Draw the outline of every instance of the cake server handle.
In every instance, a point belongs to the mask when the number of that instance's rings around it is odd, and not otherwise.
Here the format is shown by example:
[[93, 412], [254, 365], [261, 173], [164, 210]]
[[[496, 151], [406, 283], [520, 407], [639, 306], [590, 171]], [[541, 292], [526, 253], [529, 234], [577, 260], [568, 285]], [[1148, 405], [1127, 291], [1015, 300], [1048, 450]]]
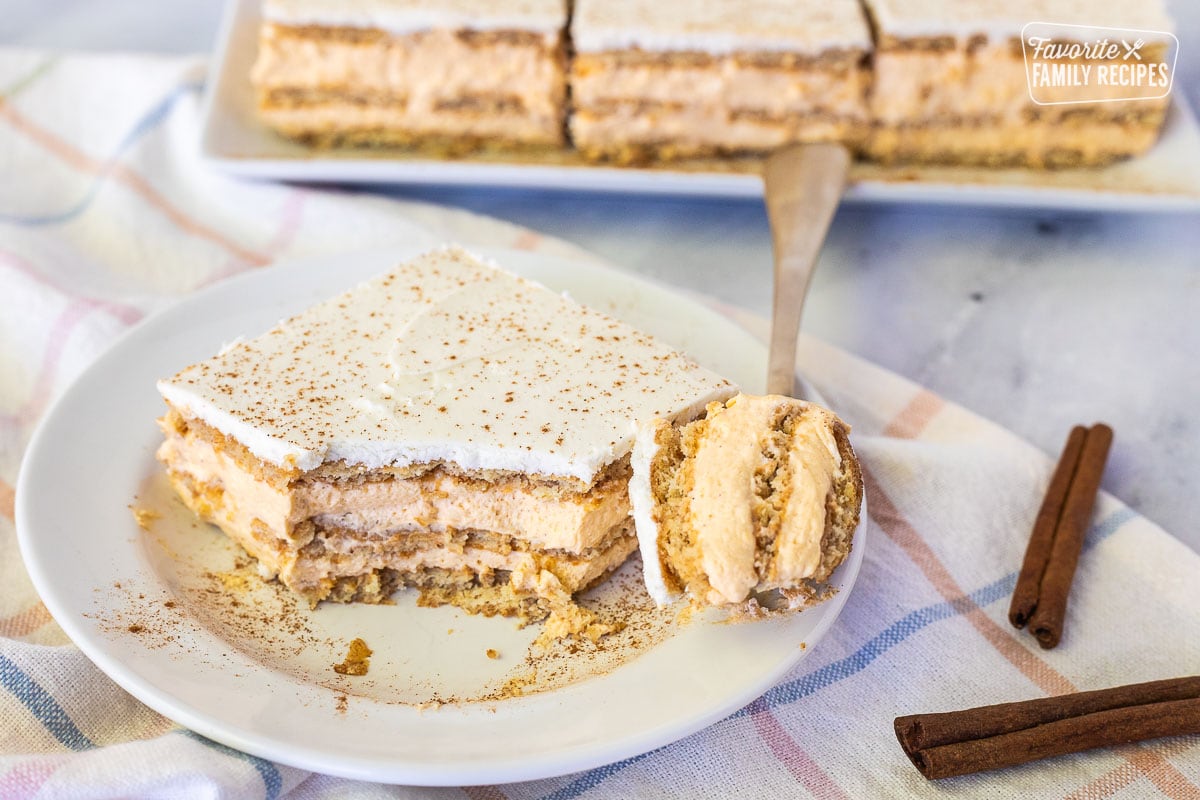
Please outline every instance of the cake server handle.
[[774, 152], [766, 161], [763, 175], [765, 200], [772, 236], [774, 260], [774, 293], [767, 382], [767, 393], [793, 396], [796, 391], [796, 348], [804, 302], [823, 242], [846, 185], [851, 156], [844, 146], [834, 143], [790, 145]]

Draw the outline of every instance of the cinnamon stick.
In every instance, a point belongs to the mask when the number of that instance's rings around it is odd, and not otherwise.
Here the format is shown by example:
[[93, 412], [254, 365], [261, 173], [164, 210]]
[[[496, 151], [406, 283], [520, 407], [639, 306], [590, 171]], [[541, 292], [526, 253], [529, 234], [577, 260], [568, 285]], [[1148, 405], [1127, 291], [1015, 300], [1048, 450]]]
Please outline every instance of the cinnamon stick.
[[1200, 732], [1200, 675], [1020, 702], [1001, 704], [948, 713], [913, 715], [896, 718], [894, 725], [898, 740], [908, 757], [927, 779], [936, 779], [1001, 768], [1059, 755], [1154, 738]]
[[1070, 433], [1035, 521], [1010, 605], [1009, 620], [1018, 629], [1028, 623], [1040, 645], [1046, 649], [1055, 647], [1061, 639], [1067, 601], [1081, 549], [1113, 436], [1112, 428], [1100, 422], [1088, 429], [1077, 425]]
[[1079, 458], [1079, 464], [1066, 495], [1047, 564], [1041, 581], [1037, 605], [1029, 619], [1029, 627], [1043, 649], [1054, 648], [1060, 642], [1069, 593], [1113, 437], [1113, 430], [1103, 423], [1095, 425], [1087, 432]]
[[1067, 492], [1075, 475], [1087, 430], [1084, 426], [1075, 426], [1070, 433], [1035, 520], [1010, 605], [1009, 620], [1016, 628], [1023, 628], [1037, 606], [1041, 583], [1049, 560], [1055, 532], [1061, 515]]

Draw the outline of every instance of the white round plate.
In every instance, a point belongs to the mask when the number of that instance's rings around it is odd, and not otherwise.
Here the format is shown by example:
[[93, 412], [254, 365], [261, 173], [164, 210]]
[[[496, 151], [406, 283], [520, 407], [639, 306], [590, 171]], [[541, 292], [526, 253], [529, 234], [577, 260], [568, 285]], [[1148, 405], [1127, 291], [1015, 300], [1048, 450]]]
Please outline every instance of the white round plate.
[[[763, 693], [810, 651], [837, 618], [861, 566], [865, 528], [861, 525], [852, 554], [834, 575], [835, 597], [797, 615], [750, 624], [722, 624], [702, 617], [673, 626], [633, 658], [568, 685], [519, 697], [418, 708], [423, 697], [454, 697], [517, 674], [538, 626], [517, 631], [511, 621], [468, 616], [453, 608], [424, 609], [404, 596], [393, 606], [323, 606], [315, 612], [291, 606], [285, 591], [239, 578], [234, 547], [214, 528], [198, 524], [169, 496], [153, 453], [161, 437], [153, 421], [165, 410], [154, 381], [210, 354], [238, 336], [258, 334], [279, 320], [416, 254], [393, 250], [283, 264], [221, 283], [140, 324], [93, 364], [55, 404], [31, 442], [20, 476], [16, 505], [18, 538], [29, 572], [48, 609], [67, 634], [112, 679], [153, 709], [207, 737], [252, 754], [308, 770], [368, 780], [425, 785], [461, 785], [537, 779], [591, 768], [653, 750], [718, 721]], [[719, 314], [654, 284], [605, 268], [527, 253], [484, 250], [485, 256], [660, 337], [751, 391], [761, 391], [767, 354], [760, 343]], [[356, 636], [376, 650], [367, 677], [343, 678], [332, 670]], [[156, 511], [141, 528], [130, 508]]]

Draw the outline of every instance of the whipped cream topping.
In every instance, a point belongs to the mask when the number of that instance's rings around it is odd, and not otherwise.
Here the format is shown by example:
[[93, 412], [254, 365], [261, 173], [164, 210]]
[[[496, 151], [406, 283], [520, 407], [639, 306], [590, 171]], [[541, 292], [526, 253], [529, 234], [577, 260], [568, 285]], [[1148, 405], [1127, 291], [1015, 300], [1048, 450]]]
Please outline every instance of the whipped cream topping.
[[277, 325], [259, 337], [242, 342], [159, 383], [160, 392], [169, 403], [239, 441], [257, 457], [277, 465], [311, 469], [324, 462], [341, 461], [370, 468], [448, 461], [468, 470], [494, 469], [592, 481], [604, 466], [629, 453], [638, 420], [689, 414], [731, 391], [732, 385], [673, 349], [626, 324], [487, 263], [456, 247], [428, 253]]
[[865, 0], [879, 33], [903, 38], [951, 35], [961, 37], [984, 33], [994, 38], [1007, 38], [1019, 36], [1024, 25], [1033, 22], [1128, 28], [1158, 31], [1172, 31], [1174, 26], [1160, 0], [1140, 0], [1136, 3], [1125, 0], [954, 0]]
[[655, 516], [655, 505], [651, 483], [651, 465], [659, 449], [655, 432], [668, 423], [664, 419], [643, 420], [638, 425], [631, 456], [632, 476], [628, 488], [638, 545], [642, 558], [644, 583], [648, 593], [658, 606], [666, 605], [678, 596], [668, 588], [664, 575], [659, 548], [659, 526]]
[[477, 30], [517, 30], [555, 34], [565, 28], [567, 17], [567, 0], [263, 0], [263, 19], [283, 25], [300, 26], [311, 25], [384, 30], [391, 33], [401, 34], [438, 28]]
[[701, 0], [683, 5], [659, 0], [576, 0], [570, 29], [577, 52], [598, 52], [636, 48], [649, 51], [705, 52], [716, 55], [734, 52], [774, 51], [814, 55], [833, 49], [870, 49], [871, 37], [859, 0]]

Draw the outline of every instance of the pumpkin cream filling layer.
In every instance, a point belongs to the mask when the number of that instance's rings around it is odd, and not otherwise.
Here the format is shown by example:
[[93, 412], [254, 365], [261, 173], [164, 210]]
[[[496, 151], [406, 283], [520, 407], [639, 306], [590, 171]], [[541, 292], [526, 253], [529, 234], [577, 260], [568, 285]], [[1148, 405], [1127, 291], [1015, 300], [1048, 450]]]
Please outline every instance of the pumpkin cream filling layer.
[[421, 583], [421, 573], [436, 569], [459, 575], [467, 572], [490, 583], [497, 571], [519, 576], [517, 589], [535, 591], [535, 577], [544, 569], [554, 575], [568, 594], [585, 588], [623, 562], [636, 545], [630, 522], [624, 469], [583, 493], [534, 482], [516, 474], [489, 480], [454, 474], [436, 466], [409, 478], [390, 475], [335, 479], [262, 480], [263, 469], [238, 452], [220, 447], [220, 435], [200, 421], [185, 419], [174, 409], [160, 422], [166, 438], [157, 452], [179, 497], [202, 519], [216, 525], [257, 559], [264, 577], [275, 577], [313, 603], [328, 599], [341, 579], [358, 578], [385, 569], [398, 573], [401, 582]]

